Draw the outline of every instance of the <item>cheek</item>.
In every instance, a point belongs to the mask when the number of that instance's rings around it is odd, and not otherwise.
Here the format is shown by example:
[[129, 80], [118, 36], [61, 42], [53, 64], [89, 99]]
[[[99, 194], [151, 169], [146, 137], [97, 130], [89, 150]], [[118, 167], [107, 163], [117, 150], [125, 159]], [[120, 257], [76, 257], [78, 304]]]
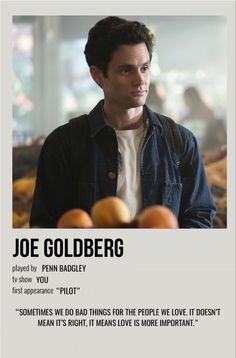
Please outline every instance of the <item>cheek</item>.
[[150, 81], [150, 73], [147, 73], [146, 77], [145, 75], [145, 80], [149, 87]]
[[114, 78], [110, 78], [110, 80], [108, 81], [104, 81], [103, 86], [103, 88], [104, 92], [111, 93], [109, 94], [114, 93], [123, 92], [128, 89], [129, 89], [130, 85], [130, 81], [128, 78], [124, 77], [118, 77]]
[[110, 88], [116, 91], [121, 91], [127, 88], [129, 85], [126, 80], [122, 80], [118, 79], [120, 80], [115, 81], [112, 83]]

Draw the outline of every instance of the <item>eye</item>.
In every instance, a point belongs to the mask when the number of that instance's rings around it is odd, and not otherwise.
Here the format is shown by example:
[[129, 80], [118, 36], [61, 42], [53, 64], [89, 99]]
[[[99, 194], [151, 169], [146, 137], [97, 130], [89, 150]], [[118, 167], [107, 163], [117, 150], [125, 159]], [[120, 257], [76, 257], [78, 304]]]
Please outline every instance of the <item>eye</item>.
[[131, 70], [132, 69], [128, 66], [126, 66], [120, 69], [122, 70], [120, 72], [123, 74], [129, 74]]
[[143, 71], [141, 72], [145, 72], [148, 71], [150, 67], [149, 64], [147, 64], [143, 66], [141, 70]]

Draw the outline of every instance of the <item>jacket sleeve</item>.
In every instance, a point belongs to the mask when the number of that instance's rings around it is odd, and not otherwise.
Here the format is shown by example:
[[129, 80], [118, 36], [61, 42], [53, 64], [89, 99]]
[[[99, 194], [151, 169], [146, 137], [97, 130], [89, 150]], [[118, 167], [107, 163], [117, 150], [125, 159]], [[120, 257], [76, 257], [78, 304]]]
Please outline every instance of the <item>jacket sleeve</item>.
[[71, 176], [69, 154], [69, 146], [68, 139], [66, 135], [67, 129], [66, 125], [58, 128], [48, 136], [41, 150], [37, 170], [36, 184], [31, 211], [30, 223], [30, 227], [52, 228], [56, 227], [59, 217], [71, 207]]
[[203, 163], [198, 150], [197, 142], [193, 134], [189, 131], [182, 127], [181, 132], [184, 144], [184, 149], [183, 153], [181, 174], [182, 180], [182, 193], [179, 220], [180, 228], [213, 228], [213, 220], [216, 213], [216, 209], [206, 177]]

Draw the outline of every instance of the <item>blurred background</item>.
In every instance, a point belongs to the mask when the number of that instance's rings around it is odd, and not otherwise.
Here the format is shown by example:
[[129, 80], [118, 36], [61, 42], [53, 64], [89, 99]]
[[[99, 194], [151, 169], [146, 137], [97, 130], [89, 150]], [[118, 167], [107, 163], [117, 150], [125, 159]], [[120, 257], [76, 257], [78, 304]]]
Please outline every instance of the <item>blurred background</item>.
[[[92, 80], [83, 54], [89, 29], [103, 17], [97, 16], [13, 16], [12, 29], [13, 106], [13, 227], [27, 227], [34, 185], [37, 162], [40, 150], [45, 138], [51, 131], [71, 118], [90, 111], [102, 97], [102, 91]], [[214, 227], [226, 227], [226, 162], [227, 92], [226, 83], [227, 61], [227, 26], [225, 16], [123, 16], [124, 18], [144, 22], [156, 36], [156, 42], [152, 62], [151, 73], [152, 81], [150, 87], [147, 103], [154, 111], [167, 115], [188, 128], [195, 134], [205, 166], [210, 186], [218, 208], [218, 214], [214, 222]]]

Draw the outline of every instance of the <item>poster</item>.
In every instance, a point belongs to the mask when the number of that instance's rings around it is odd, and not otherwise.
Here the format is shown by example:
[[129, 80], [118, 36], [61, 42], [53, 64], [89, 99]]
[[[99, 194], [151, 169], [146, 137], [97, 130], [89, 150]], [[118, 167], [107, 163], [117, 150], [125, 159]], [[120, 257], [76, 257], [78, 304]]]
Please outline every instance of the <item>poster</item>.
[[[234, 357], [235, 335], [235, 138], [235, 109], [234, 105], [235, 91], [235, 31], [234, 2], [208, 2], [204, 3], [174, 1], [170, 4], [154, 2], [137, 3], [131, 2], [105, 2], [3, 2], [1, 6], [2, 39], [1, 50], [1, 75], [3, 84], [1, 92], [1, 352], [2, 358], [55, 357], [118, 357], [123, 356], [174, 357]], [[112, 14], [124, 16], [144, 15], [169, 16], [224, 16], [227, 26], [227, 149], [228, 158], [227, 179], [228, 202], [227, 227], [222, 229], [200, 230], [112, 229], [33, 229], [12, 227], [12, 147], [13, 143], [12, 112], [12, 16], [61, 16], [68, 15], [93, 16], [104, 16]], [[84, 244], [85, 240], [99, 243], [100, 255], [82, 255], [76, 248], [76, 243]], [[110, 256], [104, 257], [104, 247], [109, 240], [123, 244]]]

